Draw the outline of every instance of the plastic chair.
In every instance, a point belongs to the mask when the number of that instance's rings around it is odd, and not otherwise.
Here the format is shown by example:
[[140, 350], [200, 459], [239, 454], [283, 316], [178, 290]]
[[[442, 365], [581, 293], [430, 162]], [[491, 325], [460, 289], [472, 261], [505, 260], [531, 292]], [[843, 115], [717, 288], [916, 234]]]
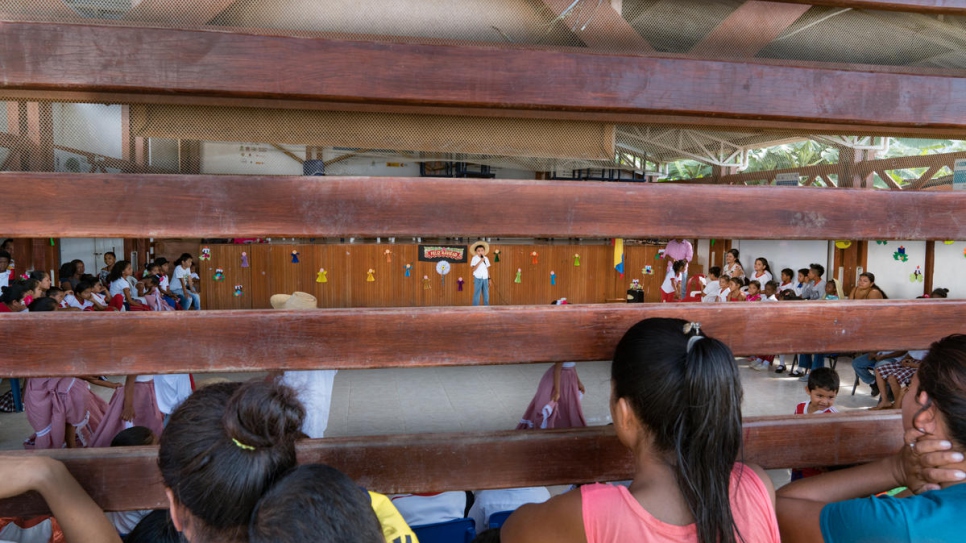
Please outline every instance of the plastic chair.
[[690, 277], [687, 282], [685, 291], [686, 295], [681, 301], [684, 302], [701, 302], [702, 298], [701, 294], [692, 297], [691, 293], [696, 291], [703, 292], [704, 286], [701, 281], [706, 276], [702, 274], [698, 274]]
[[491, 514], [488, 521], [488, 528], [492, 529], [496, 529], [501, 528], [508, 518], [514, 511], [512, 510], [508, 510], [506, 511], [502, 511]]
[[473, 519], [466, 518], [444, 522], [417, 526], [411, 526], [411, 528], [416, 535], [420, 543], [471, 543], [476, 536], [475, 523]]

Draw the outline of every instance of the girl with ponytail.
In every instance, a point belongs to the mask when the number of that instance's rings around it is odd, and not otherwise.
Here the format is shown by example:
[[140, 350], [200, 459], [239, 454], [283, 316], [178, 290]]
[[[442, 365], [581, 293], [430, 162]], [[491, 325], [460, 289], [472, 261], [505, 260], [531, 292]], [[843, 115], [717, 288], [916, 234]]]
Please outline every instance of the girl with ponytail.
[[542, 504], [524, 505], [513, 514], [501, 530], [501, 542], [539, 542], [612, 543], [631, 541], [658, 542], [684, 541], [700, 543], [779, 542], [779, 536], [774, 507], [774, 489], [763, 469], [738, 463], [742, 443], [741, 412], [742, 391], [738, 369], [730, 349], [718, 340], [701, 335], [698, 325], [681, 320], [652, 318], [639, 322], [624, 335], [616, 349], [612, 366], [611, 414], [618, 439], [633, 452], [636, 468], [631, 486], [587, 485]]

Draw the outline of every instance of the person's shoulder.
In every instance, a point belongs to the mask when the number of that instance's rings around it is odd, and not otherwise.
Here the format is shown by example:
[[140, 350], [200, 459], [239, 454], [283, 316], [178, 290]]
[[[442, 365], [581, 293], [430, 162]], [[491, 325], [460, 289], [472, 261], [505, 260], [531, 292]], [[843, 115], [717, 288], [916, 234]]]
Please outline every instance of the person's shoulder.
[[[583, 521], [582, 493], [586, 492], [587, 486], [556, 496], [545, 502], [528, 504], [519, 507], [508, 519], [501, 530], [501, 541], [508, 543], [519, 542], [553, 542], [584, 541], [586, 538]], [[587, 485], [593, 487], [608, 485]]]

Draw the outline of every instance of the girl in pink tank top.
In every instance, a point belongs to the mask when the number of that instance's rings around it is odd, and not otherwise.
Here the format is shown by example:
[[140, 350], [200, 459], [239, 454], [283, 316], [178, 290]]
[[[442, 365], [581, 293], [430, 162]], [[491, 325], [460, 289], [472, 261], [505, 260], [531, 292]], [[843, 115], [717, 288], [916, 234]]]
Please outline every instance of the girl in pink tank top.
[[737, 462], [742, 440], [740, 408], [742, 393], [737, 365], [729, 348], [719, 341], [700, 334], [699, 325], [678, 319], [650, 319], [637, 323], [623, 336], [616, 349], [612, 366], [612, 390], [610, 408], [616, 436], [634, 455], [636, 468], [631, 486], [588, 485], [540, 504], [525, 505], [512, 514], [500, 532], [503, 543], [572, 542], [576, 543], [673, 542], [717, 543], [778, 543], [780, 539], [774, 508], [774, 489], [762, 469]]

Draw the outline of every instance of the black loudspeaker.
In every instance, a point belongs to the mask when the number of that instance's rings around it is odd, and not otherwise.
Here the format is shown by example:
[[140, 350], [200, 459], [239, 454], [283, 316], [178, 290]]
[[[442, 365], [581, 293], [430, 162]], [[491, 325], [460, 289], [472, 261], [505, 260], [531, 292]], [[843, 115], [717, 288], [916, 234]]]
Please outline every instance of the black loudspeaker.
[[303, 163], [303, 176], [325, 176], [325, 164], [323, 160], [314, 160], [305, 160]]
[[628, 289], [627, 292], [627, 303], [644, 303], [644, 291], [640, 289]]

